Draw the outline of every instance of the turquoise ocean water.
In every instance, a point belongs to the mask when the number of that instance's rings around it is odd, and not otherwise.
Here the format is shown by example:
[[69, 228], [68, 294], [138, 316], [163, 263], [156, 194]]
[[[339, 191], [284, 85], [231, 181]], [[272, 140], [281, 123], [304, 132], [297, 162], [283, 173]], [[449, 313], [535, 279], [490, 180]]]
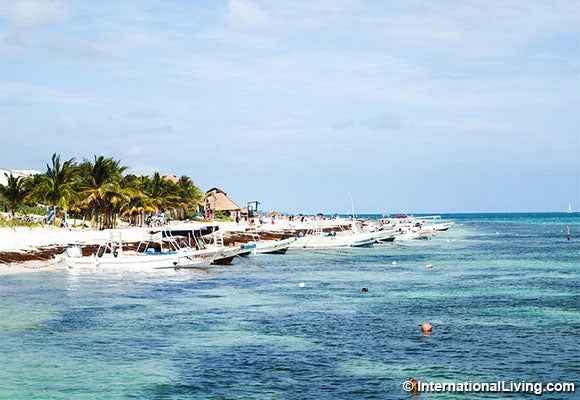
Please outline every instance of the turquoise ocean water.
[[[443, 216], [456, 222], [454, 228], [427, 241], [336, 251], [289, 252], [285, 255], [262, 255], [209, 271], [165, 271], [157, 273], [90, 270], [62, 270], [0, 277], [0, 399], [402, 399], [416, 396], [403, 392], [403, 383], [410, 375], [422, 382], [573, 382], [580, 385], [580, 214], [460, 214]], [[418, 399], [535, 398], [532, 394], [484, 393], [420, 393]], [[553, 399], [577, 398], [576, 394], [550, 393], [541, 397]], [[433, 324], [433, 334], [424, 337], [419, 328], [424, 321]], [[572, 231], [570, 240], [566, 239], [567, 227]]]

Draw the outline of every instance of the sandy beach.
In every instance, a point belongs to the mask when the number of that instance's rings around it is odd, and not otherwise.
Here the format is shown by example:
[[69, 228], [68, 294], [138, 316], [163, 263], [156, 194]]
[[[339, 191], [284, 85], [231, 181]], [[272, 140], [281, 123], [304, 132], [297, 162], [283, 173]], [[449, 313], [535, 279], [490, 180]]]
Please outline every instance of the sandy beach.
[[257, 227], [246, 223], [224, 222], [192, 222], [160, 227], [123, 227], [114, 229], [100, 230], [69, 228], [58, 228], [51, 226], [31, 227], [0, 228], [0, 275], [16, 273], [22, 273], [62, 268], [62, 265], [51, 264], [51, 257], [61, 253], [71, 244], [80, 244], [83, 248], [85, 255], [97, 250], [98, 246], [112, 239], [122, 241], [126, 243], [136, 243], [147, 237], [150, 233], [169, 228], [174, 230], [185, 229], [197, 229], [210, 225], [217, 225], [224, 234], [224, 241], [225, 245], [252, 242], [258, 234], [263, 240], [274, 239], [279, 239], [284, 235], [293, 235], [300, 230], [307, 230], [317, 226], [328, 229], [340, 226], [348, 226], [348, 221], [339, 219], [325, 220], [308, 219], [301, 221], [278, 220], [274, 223], [265, 223]]
[[138, 241], [146, 234], [148, 230], [144, 228], [125, 228], [99, 231], [95, 230], [82, 230], [57, 228], [48, 226], [46, 227], [36, 227], [30, 228], [26, 227], [6, 228], [0, 229], [0, 253], [17, 251], [24, 252], [52, 246], [65, 246], [72, 243], [87, 244], [98, 244], [111, 238], [112, 234], [117, 235], [120, 231], [123, 241]]
[[26, 227], [0, 228], [0, 273], [27, 272], [55, 268], [50, 262], [51, 256], [61, 253], [71, 244], [79, 244], [84, 247], [97, 246], [112, 238], [116, 240], [120, 239], [124, 242], [138, 242], [148, 235], [151, 229], [137, 227], [113, 229], [99, 231], [95, 230], [66, 229], [48, 226], [30, 228]]
[[[61, 253], [71, 244], [80, 244], [86, 254], [96, 250], [99, 245], [111, 239], [121, 240], [125, 243], [135, 243], [145, 238], [151, 233], [166, 228], [126, 227], [99, 231], [87, 229], [68, 229], [46, 226], [44, 227], [28, 227], [0, 228], [0, 275], [18, 273], [23, 273], [62, 268], [62, 265], [51, 264], [51, 257]], [[216, 223], [210, 225], [218, 225], [229, 243], [246, 242], [253, 240], [251, 236], [244, 233], [249, 226], [243, 224], [227, 223]], [[262, 237], [277, 238], [288, 230], [279, 231], [280, 226], [274, 226], [266, 225], [261, 230]], [[209, 224], [207, 223], [190, 223], [171, 227], [174, 229], [198, 229]]]
[[117, 238], [120, 232], [123, 241], [138, 241], [147, 232], [142, 228], [133, 228], [101, 231], [64, 229], [49, 226], [30, 228], [26, 227], [0, 228], [0, 275], [18, 273], [22, 273], [63, 268], [50, 262], [51, 256], [61, 253], [69, 244], [76, 243], [86, 246], [102, 244], [113, 235]]

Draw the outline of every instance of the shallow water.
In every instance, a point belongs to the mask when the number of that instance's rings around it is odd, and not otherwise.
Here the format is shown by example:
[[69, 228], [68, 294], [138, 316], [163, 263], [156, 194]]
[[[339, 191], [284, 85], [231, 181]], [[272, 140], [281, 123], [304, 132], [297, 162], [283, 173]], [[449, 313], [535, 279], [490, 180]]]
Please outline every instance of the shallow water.
[[[150, 273], [97, 270], [67, 270], [0, 277], [0, 399], [307, 399], [399, 399], [413, 396], [403, 391], [402, 383], [410, 376], [424, 382], [510, 382], [579, 382], [580, 370], [580, 301], [579, 297], [580, 221], [578, 214], [467, 214], [445, 216], [458, 222], [451, 230], [428, 241], [336, 251], [291, 252], [285, 255], [262, 255], [212, 270]], [[421, 394], [421, 398], [498, 398], [495, 393]], [[432, 335], [423, 336], [419, 326], [428, 320], [434, 327]], [[531, 395], [503, 393], [502, 398], [526, 398]], [[547, 398], [574, 398], [571, 394], [551, 393]], [[566, 240], [566, 226], [571, 226], [571, 240]]]

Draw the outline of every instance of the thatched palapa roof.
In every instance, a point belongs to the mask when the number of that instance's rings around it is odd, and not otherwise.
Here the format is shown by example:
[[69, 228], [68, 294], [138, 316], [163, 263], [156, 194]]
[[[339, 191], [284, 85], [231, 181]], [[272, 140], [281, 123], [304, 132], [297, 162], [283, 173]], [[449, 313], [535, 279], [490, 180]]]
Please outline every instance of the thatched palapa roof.
[[225, 192], [218, 188], [213, 188], [206, 192], [204, 198], [204, 202], [207, 210], [216, 211], [239, 211], [240, 207], [234, 203], [231, 199], [228, 198]]

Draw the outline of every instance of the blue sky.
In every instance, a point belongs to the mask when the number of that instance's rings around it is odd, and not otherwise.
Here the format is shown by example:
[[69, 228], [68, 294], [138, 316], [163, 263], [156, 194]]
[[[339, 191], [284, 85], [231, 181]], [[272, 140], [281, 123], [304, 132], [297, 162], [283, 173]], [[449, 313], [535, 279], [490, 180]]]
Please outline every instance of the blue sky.
[[94, 154], [118, 158], [134, 173], [151, 175], [154, 171], [190, 176], [203, 191], [217, 185], [242, 207], [249, 200], [260, 200], [264, 209], [291, 212], [348, 212], [353, 198], [355, 211], [385, 213], [519, 211], [565, 211], [569, 201], [580, 210], [580, 3], [576, 1], [486, 1], [262, 0], [152, 1], [0, 0], [0, 168], [43, 170], [55, 151], [63, 158], [92, 158]]

